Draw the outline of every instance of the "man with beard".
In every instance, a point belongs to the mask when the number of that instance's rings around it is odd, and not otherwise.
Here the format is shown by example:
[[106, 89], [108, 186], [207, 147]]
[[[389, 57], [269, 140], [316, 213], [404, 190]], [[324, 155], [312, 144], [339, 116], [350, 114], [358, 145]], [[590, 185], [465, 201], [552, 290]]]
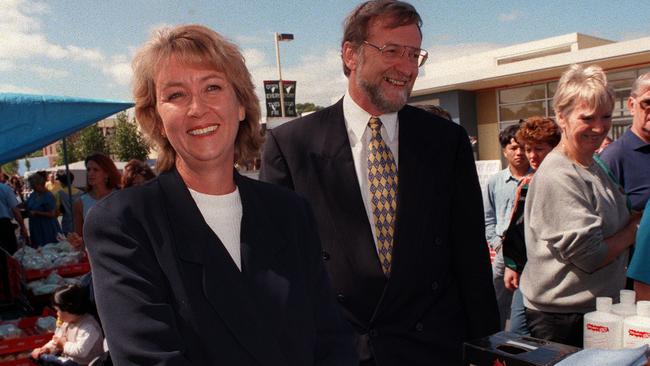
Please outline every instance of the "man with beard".
[[343, 69], [349, 81], [345, 97], [332, 106], [269, 131], [262, 158], [261, 179], [288, 187], [307, 197], [313, 206], [323, 247], [322, 256], [327, 266], [338, 301], [357, 334], [357, 346], [362, 365], [458, 365], [462, 361], [462, 342], [498, 331], [498, 314], [491, 279], [489, 257], [485, 242], [481, 194], [468, 137], [463, 127], [406, 104], [421, 65], [426, 61], [427, 52], [422, 49], [421, 18], [411, 5], [400, 1], [376, 0], [362, 3], [346, 19], [342, 44]]

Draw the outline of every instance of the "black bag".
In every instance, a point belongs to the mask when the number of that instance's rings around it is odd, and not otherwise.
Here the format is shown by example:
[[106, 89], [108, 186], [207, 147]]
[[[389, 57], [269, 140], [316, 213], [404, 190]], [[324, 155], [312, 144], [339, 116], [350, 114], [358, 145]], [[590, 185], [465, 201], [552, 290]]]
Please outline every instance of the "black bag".
[[528, 186], [522, 186], [518, 200], [516, 203], [515, 210], [508, 227], [504, 233], [504, 237], [502, 241], [502, 248], [506, 266], [520, 273], [522, 272], [527, 261], [526, 246], [524, 230], [524, 216], [525, 202]]

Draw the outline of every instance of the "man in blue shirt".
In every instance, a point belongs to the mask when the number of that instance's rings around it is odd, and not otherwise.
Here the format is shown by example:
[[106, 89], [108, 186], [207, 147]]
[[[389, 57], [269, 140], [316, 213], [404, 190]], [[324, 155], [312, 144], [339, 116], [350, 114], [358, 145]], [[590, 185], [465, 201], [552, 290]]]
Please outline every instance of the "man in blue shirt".
[[17, 249], [17, 243], [13, 224], [11, 220], [15, 218], [21, 228], [22, 235], [27, 239], [27, 232], [19, 209], [17, 200], [12, 188], [5, 184], [4, 182], [0, 182], [0, 247], [7, 251], [9, 254], [13, 254]]
[[486, 237], [488, 243], [497, 253], [493, 263], [493, 279], [501, 320], [501, 329], [505, 328], [506, 320], [509, 316], [512, 299], [512, 292], [505, 287], [503, 278], [505, 267], [501, 245], [503, 235], [509, 224], [515, 198], [516, 190], [520, 180], [529, 172], [530, 167], [524, 151], [524, 146], [519, 144], [515, 138], [520, 125], [514, 125], [506, 128], [498, 135], [503, 154], [508, 163], [507, 167], [489, 178], [484, 198]]
[[610, 168], [618, 181], [624, 188], [630, 198], [633, 210], [642, 211], [650, 197], [650, 72], [640, 76], [632, 86], [631, 94], [627, 102], [627, 106], [633, 118], [632, 126], [617, 140], [612, 143], [602, 152], [601, 157]]

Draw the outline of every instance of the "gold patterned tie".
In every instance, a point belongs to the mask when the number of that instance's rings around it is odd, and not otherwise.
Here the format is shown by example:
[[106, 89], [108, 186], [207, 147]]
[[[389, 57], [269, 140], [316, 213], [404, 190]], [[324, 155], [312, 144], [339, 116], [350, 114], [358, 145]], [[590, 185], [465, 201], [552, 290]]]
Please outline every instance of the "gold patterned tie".
[[368, 125], [371, 131], [371, 136], [368, 148], [368, 175], [371, 209], [374, 219], [376, 231], [378, 251], [382, 269], [386, 276], [390, 276], [397, 201], [397, 191], [398, 181], [397, 168], [393, 154], [381, 136], [381, 120], [374, 116], [369, 119]]

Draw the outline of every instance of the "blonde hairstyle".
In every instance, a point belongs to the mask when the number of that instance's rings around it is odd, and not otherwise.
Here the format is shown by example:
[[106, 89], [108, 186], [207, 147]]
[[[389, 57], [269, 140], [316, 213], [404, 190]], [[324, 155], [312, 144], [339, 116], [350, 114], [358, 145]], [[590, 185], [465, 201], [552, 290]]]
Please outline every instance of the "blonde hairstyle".
[[132, 63], [133, 71], [133, 89], [136, 119], [145, 133], [156, 146], [158, 151], [156, 167], [158, 172], [167, 171], [175, 165], [176, 153], [168, 139], [163, 134], [162, 121], [156, 109], [156, 92], [155, 77], [160, 65], [172, 56], [189, 65], [206, 65], [224, 73], [232, 85], [238, 101], [245, 109], [245, 119], [240, 123], [235, 142], [235, 163], [256, 157], [263, 140], [259, 123], [261, 113], [259, 103], [251, 77], [239, 48], [214, 31], [202, 25], [182, 25], [158, 30], [144, 46], [139, 49]]
[[585, 102], [592, 110], [596, 110], [603, 106], [613, 110], [615, 98], [614, 90], [608, 85], [606, 76], [601, 67], [594, 65], [585, 68], [581, 65], [573, 64], [563, 74], [559, 81], [553, 100], [553, 107], [558, 118], [562, 116], [566, 118], [579, 103]]

